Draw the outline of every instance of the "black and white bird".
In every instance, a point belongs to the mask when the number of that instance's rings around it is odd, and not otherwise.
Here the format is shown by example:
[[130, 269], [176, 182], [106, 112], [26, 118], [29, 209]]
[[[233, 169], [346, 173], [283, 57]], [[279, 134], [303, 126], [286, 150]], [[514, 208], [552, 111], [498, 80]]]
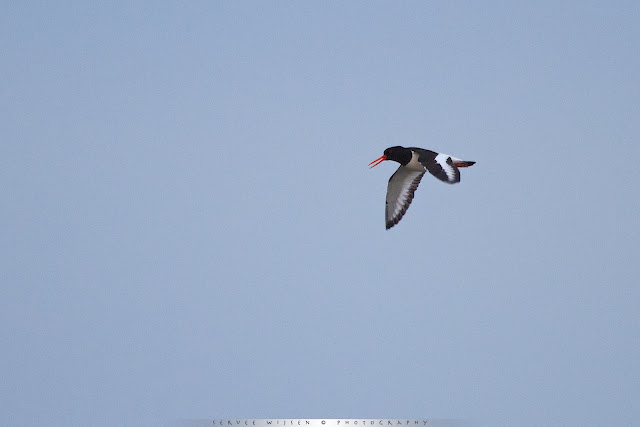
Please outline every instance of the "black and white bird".
[[389, 180], [386, 197], [386, 209], [385, 213], [386, 229], [389, 229], [398, 223], [405, 214], [413, 199], [414, 194], [426, 170], [441, 181], [451, 184], [460, 182], [460, 173], [459, 168], [474, 165], [475, 161], [465, 161], [451, 156], [420, 148], [395, 146], [386, 149], [383, 155], [369, 164], [370, 169], [386, 160], [397, 161], [401, 165]]

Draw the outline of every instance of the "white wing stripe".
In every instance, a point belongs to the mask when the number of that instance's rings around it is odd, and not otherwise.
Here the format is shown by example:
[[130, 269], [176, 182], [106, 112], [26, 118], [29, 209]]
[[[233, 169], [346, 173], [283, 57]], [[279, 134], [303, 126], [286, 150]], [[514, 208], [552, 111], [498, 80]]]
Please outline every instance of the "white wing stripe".
[[386, 223], [388, 228], [396, 224], [406, 212], [413, 199], [413, 196], [423, 175], [426, 170], [412, 170], [401, 166], [391, 178], [388, 185], [386, 203]]
[[455, 181], [456, 177], [456, 175], [453, 166], [448, 163], [447, 160], [448, 160], [450, 156], [446, 154], [438, 154], [435, 158], [435, 160], [443, 169], [449, 179], [449, 181]]

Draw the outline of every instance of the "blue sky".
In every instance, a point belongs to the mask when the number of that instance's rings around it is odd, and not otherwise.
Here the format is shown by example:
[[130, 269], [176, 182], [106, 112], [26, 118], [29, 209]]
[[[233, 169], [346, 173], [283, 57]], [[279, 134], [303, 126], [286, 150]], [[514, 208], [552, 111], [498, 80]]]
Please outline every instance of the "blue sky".
[[[456, 418], [475, 425], [632, 424], [640, 420], [639, 207], [640, 111], [640, 6], [635, 2], [217, 2], [51, 3], [4, 3], [0, 15], [0, 176], [2, 180], [0, 332], [1, 425], [165, 424], [183, 418]], [[407, 214], [395, 228], [384, 231], [384, 198], [387, 180], [397, 166], [389, 161], [369, 171], [367, 164], [392, 145], [419, 146], [477, 162], [454, 187], [426, 175]]]

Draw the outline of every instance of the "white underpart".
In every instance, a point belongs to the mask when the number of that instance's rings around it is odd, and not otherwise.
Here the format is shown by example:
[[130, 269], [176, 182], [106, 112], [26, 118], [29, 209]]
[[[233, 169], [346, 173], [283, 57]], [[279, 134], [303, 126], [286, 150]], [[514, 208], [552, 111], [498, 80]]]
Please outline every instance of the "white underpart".
[[419, 156], [416, 152], [412, 152], [412, 157], [410, 161], [406, 166], [405, 164], [405, 168], [412, 170], [420, 171], [424, 171], [425, 169], [424, 165], [418, 161], [419, 157]]

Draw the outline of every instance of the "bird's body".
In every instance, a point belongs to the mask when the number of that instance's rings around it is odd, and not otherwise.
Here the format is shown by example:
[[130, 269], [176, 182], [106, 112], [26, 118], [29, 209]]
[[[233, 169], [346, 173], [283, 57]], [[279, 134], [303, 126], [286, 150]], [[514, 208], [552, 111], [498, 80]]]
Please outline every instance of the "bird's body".
[[385, 217], [387, 230], [397, 224], [406, 212], [413, 199], [416, 190], [423, 176], [427, 171], [440, 180], [450, 184], [458, 183], [460, 179], [460, 172], [458, 168], [472, 166], [475, 162], [462, 160], [451, 156], [424, 149], [413, 147], [408, 148], [397, 146], [386, 149], [381, 157], [370, 163], [371, 168], [386, 160], [392, 160], [397, 162], [401, 165], [389, 180], [387, 191]]

